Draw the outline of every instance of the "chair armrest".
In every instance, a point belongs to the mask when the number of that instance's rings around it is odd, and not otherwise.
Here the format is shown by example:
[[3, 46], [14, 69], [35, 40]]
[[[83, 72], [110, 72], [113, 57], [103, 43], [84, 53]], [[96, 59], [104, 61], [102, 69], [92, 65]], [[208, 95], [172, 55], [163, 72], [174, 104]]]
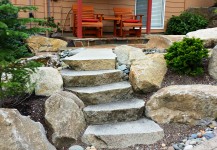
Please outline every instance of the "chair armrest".
[[142, 21], [142, 17], [145, 15], [135, 15], [135, 19], [137, 19], [138, 16], [141, 23]]
[[95, 15], [98, 20], [99, 18], [99, 20], [101, 23], [103, 19], [103, 15], [105, 14], [93, 14]]

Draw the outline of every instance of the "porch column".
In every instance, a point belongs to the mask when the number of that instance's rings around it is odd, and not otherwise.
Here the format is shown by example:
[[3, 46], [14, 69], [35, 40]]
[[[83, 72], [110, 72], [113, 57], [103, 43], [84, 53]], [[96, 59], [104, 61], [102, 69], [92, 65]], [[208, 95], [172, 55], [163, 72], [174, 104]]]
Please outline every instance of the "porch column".
[[146, 28], [146, 34], [150, 34], [151, 27], [151, 23], [152, 9], [152, 0], [148, 0], [148, 4], [147, 13]]
[[78, 38], [82, 38], [82, 0], [77, 0], [77, 7], [78, 5], [77, 10], [77, 36]]

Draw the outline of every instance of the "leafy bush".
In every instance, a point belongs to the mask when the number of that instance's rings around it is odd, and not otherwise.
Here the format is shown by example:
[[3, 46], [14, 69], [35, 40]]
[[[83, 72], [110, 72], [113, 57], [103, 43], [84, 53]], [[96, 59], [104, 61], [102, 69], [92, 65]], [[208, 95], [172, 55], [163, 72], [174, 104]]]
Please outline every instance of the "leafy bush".
[[175, 42], [167, 51], [167, 53], [165, 56], [166, 62], [168, 67], [172, 69], [174, 71], [183, 74], [191, 75], [194, 76], [203, 74], [204, 70], [203, 69], [203, 65], [202, 63], [203, 59], [208, 57], [208, 50], [204, 48], [202, 40], [193, 38], [184, 38], [183, 40], [179, 42]]
[[37, 23], [43, 21], [39, 19], [29, 18], [25, 18], [19, 19], [17, 14], [21, 11], [25, 12], [29, 10], [33, 11], [37, 8], [29, 6], [21, 7], [12, 5], [8, 0], [0, 0], [0, 57], [0, 99], [10, 96], [17, 96], [23, 93], [28, 89], [27, 85], [31, 85], [27, 83], [29, 83], [30, 77], [30, 72], [34, 71], [35, 67], [39, 66], [37, 63], [33, 62], [24, 63], [26, 64], [21, 63], [21, 59], [32, 55], [28, 50], [26, 45], [24, 41], [27, 38], [32, 34], [44, 31], [48, 29], [38, 27], [28, 28], [25, 25], [28, 23], [33, 22]]
[[169, 20], [167, 25], [166, 34], [183, 35], [187, 34], [188, 32], [195, 31], [199, 29], [203, 29], [207, 27], [208, 23], [208, 20], [204, 18], [204, 17], [197, 14], [196, 14], [189, 12], [184, 12], [179, 16], [174, 16], [171, 18]]

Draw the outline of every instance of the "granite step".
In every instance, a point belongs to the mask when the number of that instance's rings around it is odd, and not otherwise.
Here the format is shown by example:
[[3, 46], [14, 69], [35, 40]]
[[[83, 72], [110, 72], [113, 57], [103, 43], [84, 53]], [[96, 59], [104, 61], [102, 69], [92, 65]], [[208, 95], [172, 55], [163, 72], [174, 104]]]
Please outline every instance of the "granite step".
[[106, 48], [100, 49], [90, 49], [90, 48], [73, 56], [64, 58], [63, 61], [68, 65], [74, 70], [86, 71], [91, 70], [114, 70], [116, 65], [116, 56], [112, 51], [112, 49], [104, 49]]
[[96, 125], [89, 125], [82, 137], [82, 141], [85, 143], [89, 145], [94, 145], [97, 149], [103, 148], [107, 149], [112, 148], [125, 148], [129, 146], [133, 146], [137, 144], [152, 144], [160, 140], [164, 137], [164, 133], [162, 128], [157, 124], [153, 121], [145, 118], [135, 121], [127, 122], [121, 122], [112, 124]]
[[145, 103], [144, 100], [135, 98], [133, 99], [129, 99], [131, 100], [113, 102], [105, 104], [93, 105], [92, 105], [85, 107], [83, 111], [84, 111], [85, 117], [88, 124], [96, 124], [113, 123], [127, 121], [134, 121], [142, 117], [142, 116], [144, 112], [144, 107]]
[[127, 99], [132, 98], [132, 92], [133, 94], [132, 88], [129, 82], [123, 81], [124, 82], [120, 82], [103, 85], [91, 87], [70, 87], [66, 88], [66, 89], [71, 91], [77, 95], [85, 104], [86, 105], [94, 105], [104, 103], [108, 103], [114, 101], [126, 100]]
[[65, 88], [66, 87], [79, 87], [94, 86], [107, 84], [111, 83], [118, 82], [122, 81], [122, 71], [118, 70], [108, 70], [90, 71], [75, 71], [67, 69], [65, 69], [61, 71], [61, 74], [63, 78]]

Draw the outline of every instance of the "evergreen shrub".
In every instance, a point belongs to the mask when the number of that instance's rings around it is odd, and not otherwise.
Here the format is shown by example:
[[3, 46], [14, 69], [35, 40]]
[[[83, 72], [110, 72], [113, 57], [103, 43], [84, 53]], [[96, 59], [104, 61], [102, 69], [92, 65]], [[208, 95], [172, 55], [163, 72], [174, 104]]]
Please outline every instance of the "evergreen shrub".
[[167, 53], [165, 56], [166, 62], [168, 67], [172, 69], [174, 71], [181, 74], [185, 74], [194, 76], [201, 75], [204, 73], [203, 64], [203, 59], [207, 58], [208, 56], [208, 51], [205, 47], [204, 49], [203, 41], [201, 39], [191, 38], [184, 38], [183, 40], [179, 42], [175, 42], [167, 51]]
[[38, 23], [43, 21], [43, 20], [32, 18], [18, 18], [18, 13], [22, 11], [25, 12], [31, 11], [35, 11], [37, 8], [30, 6], [21, 7], [23, 6], [15, 6], [11, 4], [9, 0], [0, 0], [0, 99], [10, 96], [17, 96], [21, 95], [27, 91], [30, 85], [30, 74], [33, 70], [40, 65], [35, 62], [21, 63], [23, 58], [27, 57], [32, 56], [27, 47], [24, 41], [31, 35], [39, 32], [43, 32], [48, 29], [37, 27], [27, 28], [26, 24], [31, 23]]
[[202, 16], [194, 13], [188, 12], [184, 12], [178, 16], [174, 16], [170, 18], [167, 25], [166, 34], [171, 35], [186, 35], [188, 32], [195, 31], [197, 30], [206, 28], [208, 25], [208, 20]]

